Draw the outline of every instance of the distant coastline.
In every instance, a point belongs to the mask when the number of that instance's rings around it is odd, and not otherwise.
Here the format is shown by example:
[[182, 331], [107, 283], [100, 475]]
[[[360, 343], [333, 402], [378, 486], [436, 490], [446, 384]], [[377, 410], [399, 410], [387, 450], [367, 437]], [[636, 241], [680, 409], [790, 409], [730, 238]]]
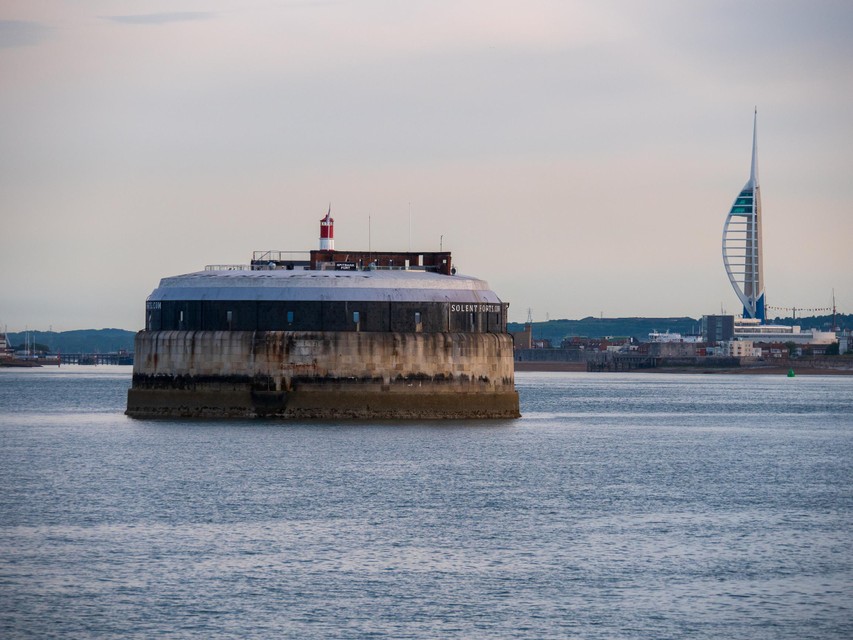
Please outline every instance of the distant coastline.
[[[592, 338], [611, 336], [633, 337], [641, 341], [645, 340], [651, 331], [678, 333], [685, 335], [694, 335], [700, 333], [702, 319], [687, 317], [587, 317], [579, 320], [557, 319], [530, 322], [534, 340], [549, 340], [556, 345], [565, 338], [571, 336], [581, 336]], [[835, 323], [843, 328], [853, 326], [853, 314], [839, 314], [834, 318], [831, 314], [796, 317], [776, 317], [771, 323], [792, 326], [801, 326], [803, 330], [814, 329], [825, 329]], [[527, 323], [508, 323], [508, 331], [513, 332], [522, 331]]]
[[[796, 375], [853, 375], [853, 363], [844, 361], [838, 364], [846, 364], [847, 368], [840, 367], [818, 366], [808, 361], [791, 361], [785, 365], [750, 366], [736, 367], [707, 367], [695, 366], [646, 368], [629, 370], [633, 373], [719, 374], [754, 375], [786, 375], [792, 367]], [[587, 372], [586, 362], [547, 362], [527, 361], [521, 362], [515, 361], [515, 372]]]
[[37, 331], [33, 330], [22, 332], [9, 331], [6, 335], [11, 344], [17, 348], [27, 342], [35, 346], [36, 350], [51, 354], [66, 353], [99, 353], [103, 354], [122, 351], [132, 352], [134, 345], [134, 338], [137, 332], [121, 329], [108, 328], [104, 329], [84, 329], [58, 332], [54, 331]]

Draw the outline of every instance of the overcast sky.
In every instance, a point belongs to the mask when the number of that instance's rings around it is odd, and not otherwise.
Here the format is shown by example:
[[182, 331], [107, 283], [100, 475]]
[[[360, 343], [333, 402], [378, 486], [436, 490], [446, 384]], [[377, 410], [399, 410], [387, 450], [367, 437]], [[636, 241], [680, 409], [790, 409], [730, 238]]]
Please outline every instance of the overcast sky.
[[841, 311], [853, 313], [853, 6], [849, 1], [711, 1], [293, 0], [194, 1], [190, 0], [2, 0], [0, 14], [0, 324], [10, 329], [142, 328], [145, 298], [164, 276], [201, 270], [206, 264], [246, 263], [257, 249], [316, 249], [320, 219], [331, 201], [338, 249], [366, 249], [385, 249], [450, 250], [460, 272], [484, 278], [510, 307], [510, 320], [574, 318], [589, 316], [679, 316], [741, 310], [721, 262], [721, 235], [726, 213], [749, 174], [753, 111], [758, 106], [759, 160], [764, 222], [764, 272], [769, 306], [829, 307], [833, 288]]

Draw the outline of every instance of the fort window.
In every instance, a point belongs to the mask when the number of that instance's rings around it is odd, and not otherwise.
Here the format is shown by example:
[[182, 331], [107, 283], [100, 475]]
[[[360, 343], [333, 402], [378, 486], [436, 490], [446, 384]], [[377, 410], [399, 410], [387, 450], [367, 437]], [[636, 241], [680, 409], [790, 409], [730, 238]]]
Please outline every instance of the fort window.
[[505, 332], [505, 310], [495, 304], [495, 312], [487, 312], [471, 304], [436, 302], [360, 301], [356, 302], [305, 300], [297, 301], [209, 300], [151, 301], [146, 309], [147, 330], [216, 331], [285, 331], [306, 330], [329, 331], [412, 331], [433, 333], [446, 331], [459, 332]]

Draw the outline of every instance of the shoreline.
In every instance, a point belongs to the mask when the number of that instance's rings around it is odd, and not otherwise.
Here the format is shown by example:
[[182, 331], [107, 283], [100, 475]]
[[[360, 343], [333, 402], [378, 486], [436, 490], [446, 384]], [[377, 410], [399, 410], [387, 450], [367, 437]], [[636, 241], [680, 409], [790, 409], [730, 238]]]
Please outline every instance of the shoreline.
[[[795, 375], [853, 375], [853, 369], [829, 368], [821, 368], [805, 363], [801, 366], [794, 362], [786, 366], [719, 367], [699, 367], [695, 366], [675, 367], [663, 367], [634, 369], [623, 371], [629, 373], [717, 374], [752, 375], [787, 375], [789, 369], [793, 368]], [[515, 361], [515, 372], [587, 372], [586, 363], [566, 362], [537, 362], [531, 361], [521, 362]]]

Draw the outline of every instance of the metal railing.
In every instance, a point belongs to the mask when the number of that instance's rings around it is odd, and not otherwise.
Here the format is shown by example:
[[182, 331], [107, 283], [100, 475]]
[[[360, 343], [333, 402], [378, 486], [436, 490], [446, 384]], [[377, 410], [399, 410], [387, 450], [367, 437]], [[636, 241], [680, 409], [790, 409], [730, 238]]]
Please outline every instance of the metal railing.
[[250, 265], [240, 264], [217, 264], [213, 265], [206, 265], [204, 271], [247, 271], [251, 270]]
[[270, 250], [266, 251], [253, 251], [253, 262], [270, 261], [303, 261], [310, 258], [310, 251], [291, 251]]

